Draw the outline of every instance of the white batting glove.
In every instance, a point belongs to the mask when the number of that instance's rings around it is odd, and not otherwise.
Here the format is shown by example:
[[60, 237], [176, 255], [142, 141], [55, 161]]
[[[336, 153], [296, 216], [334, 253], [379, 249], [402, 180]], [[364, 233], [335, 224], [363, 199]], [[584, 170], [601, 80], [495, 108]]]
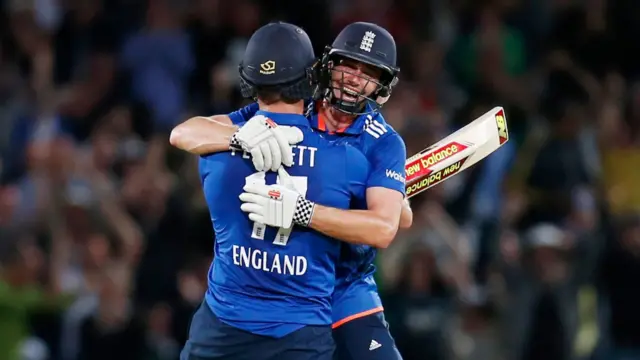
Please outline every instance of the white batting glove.
[[248, 120], [244, 125], [233, 134], [230, 140], [230, 148], [238, 150], [241, 149], [250, 153], [254, 166], [257, 171], [275, 171], [283, 165], [288, 166], [293, 166], [293, 154], [291, 149], [291, 145], [296, 144], [303, 140], [303, 135], [301, 130], [295, 127], [285, 126], [279, 126], [265, 116], [257, 115]]
[[255, 222], [265, 224], [270, 226], [288, 229], [294, 224], [304, 226], [308, 226], [311, 221], [315, 207], [315, 203], [305, 199], [302, 195], [295, 190], [293, 186], [293, 182], [287, 172], [282, 167], [277, 170], [281, 184], [275, 185], [248, 184], [243, 188], [244, 192], [240, 195], [240, 199], [243, 203], [241, 206], [241, 210], [247, 213], [250, 219]]

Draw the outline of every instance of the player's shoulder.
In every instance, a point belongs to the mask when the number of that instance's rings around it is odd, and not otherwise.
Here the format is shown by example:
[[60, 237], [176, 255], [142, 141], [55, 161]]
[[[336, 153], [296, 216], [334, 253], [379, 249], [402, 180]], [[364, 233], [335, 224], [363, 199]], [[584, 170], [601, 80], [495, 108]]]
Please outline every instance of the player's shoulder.
[[363, 118], [363, 135], [364, 135], [373, 140], [380, 141], [384, 140], [388, 138], [392, 138], [399, 137], [399, 135], [396, 131], [391, 125], [387, 123], [383, 115], [379, 112], [372, 113], [363, 115], [361, 115]]
[[349, 162], [359, 160], [363, 160], [361, 161], [367, 162], [367, 158], [366, 156], [362, 151], [362, 150], [351, 144], [345, 143], [343, 144], [339, 145], [335, 145], [333, 146], [338, 146], [340, 147], [342, 151], [344, 151], [346, 158]]
[[366, 152], [369, 153], [375, 149], [398, 149], [398, 151], [406, 151], [404, 141], [398, 132], [389, 124], [385, 120], [383, 115], [379, 113], [363, 115], [364, 116], [362, 137], [364, 141], [364, 147]]
[[344, 152], [344, 161], [345, 169], [346, 173], [351, 180], [359, 179], [365, 181], [368, 176], [371, 169], [370, 163], [368, 159], [364, 153], [358, 148], [350, 144], [344, 144], [340, 145]]

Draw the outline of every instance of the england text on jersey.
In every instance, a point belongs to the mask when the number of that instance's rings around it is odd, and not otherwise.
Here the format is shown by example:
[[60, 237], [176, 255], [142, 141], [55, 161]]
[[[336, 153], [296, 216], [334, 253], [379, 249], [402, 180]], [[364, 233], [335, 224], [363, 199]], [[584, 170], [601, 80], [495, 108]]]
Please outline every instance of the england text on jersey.
[[304, 256], [300, 256], [284, 254], [280, 254], [276, 252], [269, 252], [259, 249], [237, 245], [233, 245], [232, 255], [234, 265], [271, 273], [286, 275], [303, 276], [307, 273], [308, 261]]

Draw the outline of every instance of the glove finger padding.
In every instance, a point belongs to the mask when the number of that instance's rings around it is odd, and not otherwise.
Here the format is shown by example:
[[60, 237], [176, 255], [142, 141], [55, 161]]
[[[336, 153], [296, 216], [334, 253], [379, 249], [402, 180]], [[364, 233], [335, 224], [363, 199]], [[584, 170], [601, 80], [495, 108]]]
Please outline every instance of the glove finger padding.
[[279, 127], [279, 128], [284, 135], [284, 136], [289, 143], [289, 144], [294, 145], [302, 141], [303, 141], [304, 137], [303, 133], [299, 128], [291, 126], [281, 126], [283, 127]]
[[269, 193], [272, 189], [271, 190], [271, 186], [262, 184], [248, 184], [243, 187], [244, 193], [240, 195], [241, 197], [240, 199], [244, 201], [249, 201], [256, 202], [252, 200], [243, 200], [243, 197], [245, 194], [250, 195], [255, 195], [260, 196], [265, 198], [269, 198]]
[[261, 115], [257, 115], [248, 120], [236, 133], [235, 136], [245, 150], [249, 150], [268, 138], [272, 136], [271, 131], [272, 127], [270, 126], [266, 117]]
[[262, 154], [264, 161], [263, 169], [266, 171], [271, 170], [272, 166], [272, 155], [269, 144], [269, 140], [263, 142], [258, 145]]
[[264, 218], [264, 217], [253, 213], [249, 213], [248, 216], [251, 221], [262, 224], [265, 223]]
[[242, 138], [240, 133], [239, 136], [238, 136], [242, 146], [246, 149], [249, 149], [254, 147], [260, 144], [272, 136], [270, 129], [264, 129], [263, 132], [253, 135], [255, 136], [248, 137], [245, 139]]
[[[269, 198], [261, 195], [253, 193], [243, 192], [239, 197], [240, 200], [244, 203], [249, 203], [256, 204], [262, 207], [263, 208], [267, 207], [268, 205]], [[249, 186], [245, 186], [246, 189]]]
[[281, 150], [278, 145], [277, 141], [275, 138], [271, 138], [267, 140], [267, 142], [271, 156], [271, 165], [270, 170], [275, 171], [279, 168], [280, 168], [282, 163]]
[[257, 171], [265, 171], [265, 164], [261, 149], [258, 147], [254, 147], [250, 149], [251, 157], [254, 167]]
[[[243, 204], [241, 205], [242, 211], [249, 213], [251, 215], [261, 216], [260, 222], [270, 226], [286, 228], [290, 228], [294, 222], [307, 226], [313, 213], [314, 204], [306, 200], [295, 190], [283, 185], [267, 185], [251, 183], [244, 186], [244, 191], [239, 197]], [[284, 177], [284, 183], [294, 183], [288, 177], [286, 171], [278, 170]], [[299, 209], [299, 204], [303, 205]]]
[[241, 204], [241, 209], [243, 212], [256, 214], [262, 216], [264, 216], [264, 207], [258, 204], [249, 202], [248, 202]]
[[[295, 144], [301, 141], [303, 137], [300, 129], [294, 127], [282, 126], [281, 127], [275, 128], [271, 130], [273, 136], [277, 142], [277, 144], [281, 151], [282, 157], [282, 163], [286, 166], [293, 166], [293, 154], [290, 145]], [[294, 142], [290, 141], [294, 139]]]

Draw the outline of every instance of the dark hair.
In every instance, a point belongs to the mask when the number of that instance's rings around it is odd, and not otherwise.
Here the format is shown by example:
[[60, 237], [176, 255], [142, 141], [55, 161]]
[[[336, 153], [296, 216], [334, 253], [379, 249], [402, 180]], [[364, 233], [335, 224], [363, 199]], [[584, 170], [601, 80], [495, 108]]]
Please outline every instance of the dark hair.
[[302, 99], [289, 97], [282, 93], [278, 90], [274, 89], [256, 89], [256, 97], [266, 105], [270, 105], [279, 102], [283, 102], [287, 104], [294, 104], [302, 101]]

